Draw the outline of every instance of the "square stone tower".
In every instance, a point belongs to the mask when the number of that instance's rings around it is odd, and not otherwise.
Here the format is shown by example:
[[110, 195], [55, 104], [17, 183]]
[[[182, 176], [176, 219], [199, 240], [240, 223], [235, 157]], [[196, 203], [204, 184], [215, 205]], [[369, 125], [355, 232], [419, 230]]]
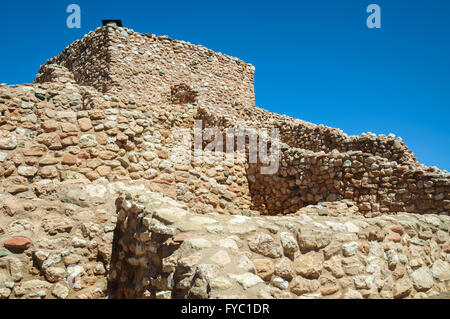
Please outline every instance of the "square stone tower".
[[108, 25], [91, 32], [82, 39], [73, 43], [58, 56], [50, 60], [42, 67], [40, 73], [45, 72], [45, 66], [52, 64], [64, 66], [72, 72], [77, 84], [93, 86], [105, 94], [115, 95], [128, 100], [133, 100], [138, 104], [164, 105], [168, 103], [179, 104], [196, 102], [201, 105], [208, 106], [238, 107], [255, 105], [254, 82], [254, 67], [236, 58], [215, 52], [202, 46], [181, 41], [173, 40], [166, 36], [157, 36], [150, 34], [141, 34], [128, 29], [112, 25]]

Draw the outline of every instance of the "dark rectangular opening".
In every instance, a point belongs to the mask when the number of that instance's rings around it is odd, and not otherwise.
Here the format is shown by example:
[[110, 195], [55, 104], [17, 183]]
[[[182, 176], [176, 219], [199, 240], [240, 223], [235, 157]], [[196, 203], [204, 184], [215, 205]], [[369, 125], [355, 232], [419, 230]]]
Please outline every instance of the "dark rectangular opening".
[[115, 25], [119, 27], [123, 27], [122, 22], [121, 20], [102, 20], [103, 26], [112, 25], [110, 24]]

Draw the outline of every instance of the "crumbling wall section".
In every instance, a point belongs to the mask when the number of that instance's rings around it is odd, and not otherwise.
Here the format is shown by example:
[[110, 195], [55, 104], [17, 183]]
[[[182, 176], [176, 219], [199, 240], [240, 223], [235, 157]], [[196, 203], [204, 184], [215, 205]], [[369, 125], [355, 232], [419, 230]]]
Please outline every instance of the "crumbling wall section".
[[394, 217], [366, 218], [362, 216], [341, 216], [345, 213], [358, 211], [343, 203], [337, 207], [339, 217], [324, 216], [319, 213], [322, 209], [311, 209], [300, 211], [295, 215], [282, 217], [252, 217], [211, 214], [200, 216], [191, 214], [181, 206], [163, 199], [157, 195], [130, 192], [123, 195], [118, 202], [119, 211], [117, 236], [120, 249], [111, 266], [111, 298], [165, 299], [184, 298], [229, 298], [233, 299], [274, 298], [422, 298], [434, 295], [449, 289], [450, 280], [448, 216], [404, 214]]
[[93, 184], [86, 181], [76, 181], [60, 183], [47, 181], [34, 183], [31, 190], [18, 197], [0, 193], [0, 299], [36, 298], [43, 299], [141, 298], [160, 299], [187, 298], [230, 298], [234, 299], [265, 298], [424, 298], [448, 291], [450, 282], [450, 221], [448, 216], [407, 214], [369, 218], [357, 214], [359, 209], [348, 201], [303, 209], [289, 216], [267, 217], [230, 216], [213, 213], [201, 215], [191, 213], [186, 205], [149, 190], [143, 183], [116, 182], [104, 184]]
[[317, 126], [309, 123], [296, 123], [289, 122], [278, 126], [282, 140], [287, 144], [294, 148], [301, 148], [315, 152], [319, 152], [323, 151], [328, 153], [334, 150], [342, 152], [361, 151], [365, 153], [369, 153], [375, 156], [383, 157], [391, 161], [395, 161], [401, 164], [417, 164], [417, 160], [414, 158], [414, 154], [408, 149], [401, 139], [390, 136], [381, 135], [379, 136], [369, 133], [362, 134], [361, 136], [349, 136], [340, 130], [321, 125]]
[[102, 92], [106, 92], [111, 85], [110, 70], [110, 65], [111, 55], [108, 48], [110, 44], [109, 28], [98, 28], [97, 30], [90, 32], [80, 40], [75, 41], [65, 49], [57, 56], [47, 61], [40, 69], [39, 73], [35, 82], [39, 83], [48, 78], [47, 74], [51, 71], [50, 65], [58, 65], [66, 68], [72, 73], [76, 83], [80, 85], [91, 86]]
[[413, 165], [400, 165], [387, 159], [359, 151], [322, 153], [316, 153], [300, 149], [292, 148], [282, 153], [279, 173], [272, 175], [260, 175], [260, 165], [251, 165], [247, 171], [250, 190], [252, 197], [253, 209], [271, 214], [279, 213], [283, 214], [292, 213], [305, 206], [322, 202], [348, 199], [357, 203], [361, 212], [370, 216], [376, 216], [380, 214], [401, 212], [430, 213], [437, 213], [448, 214], [450, 207], [450, 181], [449, 174], [432, 168]]
[[[53, 64], [64, 66], [73, 73], [75, 79], [78, 84], [92, 86], [102, 92], [118, 96], [122, 100], [132, 100], [133, 104], [151, 104], [155, 105], [196, 103], [206, 106], [210, 105], [223, 106], [230, 108], [255, 105], [254, 87], [254, 67], [236, 58], [216, 52], [199, 45], [195, 45], [182, 41], [173, 40], [166, 36], [157, 36], [150, 34], [141, 34], [126, 28], [111, 26], [107, 26], [91, 32], [82, 39], [73, 43], [58, 56], [51, 59], [42, 67], [38, 78], [42, 78], [47, 71], [46, 66]], [[183, 87], [188, 88], [188, 93], [183, 95], [188, 98], [180, 98], [179, 89]]]

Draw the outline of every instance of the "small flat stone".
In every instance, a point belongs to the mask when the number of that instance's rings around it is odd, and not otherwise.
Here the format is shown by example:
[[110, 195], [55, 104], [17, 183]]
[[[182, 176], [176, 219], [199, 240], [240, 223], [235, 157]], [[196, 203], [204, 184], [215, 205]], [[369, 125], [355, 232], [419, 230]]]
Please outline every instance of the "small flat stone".
[[172, 224], [177, 222], [181, 220], [187, 216], [187, 212], [183, 209], [176, 207], [171, 207], [167, 208], [162, 208], [158, 209], [154, 214], [154, 217], [158, 219], [166, 224]]
[[401, 235], [404, 233], [404, 228], [400, 225], [391, 225], [393, 226], [389, 227], [390, 230]]
[[192, 238], [185, 240], [185, 244], [186, 243], [192, 247], [194, 249], [204, 249], [212, 247], [212, 246], [211, 242], [205, 239], [201, 238]]
[[432, 273], [434, 278], [438, 280], [443, 281], [450, 280], [450, 264], [440, 259], [434, 263], [434, 264], [432, 268]]
[[299, 231], [297, 237], [298, 237], [298, 241], [300, 248], [304, 249], [315, 250], [323, 248], [329, 245], [331, 241], [332, 235], [331, 237], [331, 232], [315, 228], [314, 229], [306, 228]]
[[219, 277], [215, 278], [210, 281], [210, 285], [211, 289], [221, 290], [225, 290], [231, 288], [232, 286], [231, 282], [225, 278], [223, 277]]
[[19, 166], [18, 169], [18, 174], [22, 176], [28, 177], [32, 177], [35, 176], [38, 170], [37, 168], [28, 166]]
[[33, 108], [35, 104], [32, 102], [30, 102], [22, 101], [21, 107], [24, 109], [29, 109]]
[[68, 297], [69, 293], [69, 289], [61, 284], [59, 283], [57, 283], [52, 291], [52, 294], [56, 297], [60, 299], [65, 299]]
[[236, 280], [244, 289], [247, 289], [252, 287], [260, 283], [264, 283], [264, 282], [260, 277], [250, 273], [243, 273], [245, 274], [235, 275], [230, 275], [231, 278]]
[[226, 251], [222, 250], [220, 250], [212, 256], [210, 258], [213, 262], [219, 265], [224, 266], [230, 263], [231, 263], [231, 259]]
[[6, 153], [0, 152], [0, 162], [5, 162], [3, 161], [7, 158], [8, 154], [9, 153]]
[[0, 135], [0, 149], [5, 150], [14, 150], [17, 146], [17, 140], [15, 135], [8, 133], [4, 133]]
[[82, 118], [78, 120], [78, 123], [80, 127], [81, 131], [85, 132], [90, 130], [93, 127], [90, 119], [88, 118]]
[[4, 241], [4, 246], [9, 249], [16, 249], [25, 250], [31, 247], [31, 240], [25, 237], [12, 237], [14, 238], [10, 238]]
[[38, 157], [42, 156], [46, 153], [47, 149], [45, 146], [41, 145], [34, 145], [24, 150], [23, 154], [26, 156], [34, 157]]
[[347, 231], [351, 233], [358, 233], [359, 231], [359, 227], [354, 224], [351, 222], [347, 222], [343, 224], [345, 225]]
[[253, 262], [255, 266], [256, 272], [256, 273], [260, 278], [264, 280], [269, 281], [274, 273], [275, 269], [274, 263], [269, 259], [255, 259]]
[[264, 256], [274, 258], [278, 258], [282, 256], [282, 248], [280, 244], [276, 241], [271, 236], [264, 233], [257, 233], [248, 239], [248, 243], [250, 250], [251, 250]]
[[411, 278], [413, 282], [414, 286], [417, 291], [425, 291], [429, 289], [433, 286], [434, 283], [433, 278], [431, 272], [428, 268], [424, 267], [421, 267], [413, 272], [411, 275]]
[[36, 97], [41, 100], [43, 100], [41, 101], [45, 100], [46, 97], [45, 94], [39, 93], [36, 92], [35, 94], [35, 98]]
[[317, 278], [321, 275], [323, 268], [324, 259], [323, 254], [313, 251], [311, 251], [302, 255], [295, 259], [294, 263], [294, 267], [297, 273], [307, 278]]

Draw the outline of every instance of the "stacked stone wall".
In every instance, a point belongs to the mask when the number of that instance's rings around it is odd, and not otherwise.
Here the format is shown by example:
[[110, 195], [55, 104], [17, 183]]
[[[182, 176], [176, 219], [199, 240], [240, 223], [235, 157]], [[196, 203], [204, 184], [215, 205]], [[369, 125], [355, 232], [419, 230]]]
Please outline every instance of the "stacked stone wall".
[[81, 40], [73, 43], [58, 56], [48, 61], [41, 69], [41, 74], [46, 72], [45, 66], [53, 64], [64, 66], [72, 72], [78, 84], [93, 86], [103, 93], [115, 95], [138, 104], [164, 105], [174, 101], [184, 101], [175, 95], [181, 94], [178, 90], [182, 84], [191, 91], [192, 99], [187, 100], [204, 105], [226, 106], [230, 108], [255, 105], [254, 86], [254, 67], [235, 58], [213, 51], [202, 46], [198, 46], [182, 41], [173, 40], [166, 36], [157, 36], [150, 34], [140, 34], [126, 28], [118, 28], [110, 26], [102, 28], [90, 33]]
[[449, 216], [402, 214], [369, 218], [358, 214], [358, 208], [349, 201], [330, 203], [326, 206], [308, 207], [288, 216], [266, 217], [231, 216], [212, 213], [201, 215], [192, 213], [185, 204], [151, 191], [148, 186], [140, 182], [117, 182], [93, 184], [87, 181], [54, 182], [43, 181], [32, 184], [29, 191], [18, 196], [0, 193], [0, 241], [4, 247], [0, 249], [0, 299], [36, 298], [41, 299], [64, 298], [96, 299], [101, 298], [151, 298], [161, 299], [184, 298], [388, 298], [424, 298], [448, 291], [450, 280], [450, 257]]
[[370, 133], [366, 133], [356, 136], [349, 136], [339, 129], [329, 127], [322, 125], [318, 125], [297, 119], [273, 113], [258, 107], [247, 107], [228, 109], [230, 108], [210, 107], [205, 111], [216, 118], [215, 122], [225, 126], [238, 127], [278, 129], [280, 133], [280, 138], [282, 142], [293, 148], [299, 148], [309, 150], [315, 152], [329, 152], [336, 150], [340, 152], [355, 151], [361, 151], [385, 158], [391, 161], [396, 161], [400, 164], [418, 164], [413, 152], [405, 145], [401, 138], [397, 138], [391, 134], [387, 136], [383, 134], [377, 135]]
[[112, 248], [117, 219], [113, 193], [120, 191], [120, 185], [93, 185], [87, 182], [74, 181], [61, 183], [47, 180], [30, 184], [30, 190], [15, 196], [0, 191], [0, 299], [101, 299], [107, 296], [108, 278]]
[[449, 176], [439, 170], [412, 165], [402, 165], [377, 156], [359, 151], [322, 153], [316, 153], [300, 149], [290, 149], [282, 154], [279, 173], [272, 175], [262, 175], [260, 165], [251, 165], [247, 171], [254, 209], [262, 212], [287, 214], [294, 212], [305, 206], [321, 202], [348, 199], [358, 203], [359, 210], [370, 216], [375, 216], [385, 213], [407, 212], [424, 213], [439, 213], [448, 214], [450, 207], [450, 183]]
[[221, 116], [208, 109], [190, 104], [179, 105], [169, 104], [163, 107], [131, 104], [113, 96], [106, 97], [89, 87], [78, 86], [62, 68], [52, 72], [64, 79], [63, 83], [46, 82], [27, 86], [5, 86], [0, 88], [0, 107], [2, 114], [0, 125], [0, 174], [4, 180], [2, 187], [14, 194], [28, 189], [28, 183], [45, 179], [60, 181], [75, 179], [99, 180], [142, 179], [148, 180], [154, 189], [189, 204], [198, 214], [215, 210], [224, 213], [237, 213], [241, 210], [256, 210], [265, 214], [292, 213], [304, 206], [328, 200], [350, 199], [358, 203], [362, 211], [375, 214], [401, 212], [448, 213], [450, 196], [448, 173], [414, 163], [404, 164], [391, 161], [386, 158], [359, 151], [317, 153], [302, 149], [293, 148], [288, 145], [282, 147], [279, 172], [271, 175], [261, 175], [261, 166], [236, 161], [224, 161], [224, 153], [221, 160], [179, 162], [174, 152], [180, 140], [173, 134], [180, 128], [187, 129], [193, 140], [194, 120], [203, 120], [203, 127], [217, 127], [223, 131], [228, 128], [245, 127], [245, 123]]
[[188, 129], [191, 135], [195, 118], [202, 117], [196, 107], [187, 105], [182, 109], [175, 105], [159, 108], [148, 105], [139, 106], [124, 103], [113, 97], [108, 100], [96, 91], [73, 83], [59, 84], [49, 83], [26, 86], [0, 87], [0, 106], [3, 116], [0, 125], [0, 177], [3, 181], [1, 188], [13, 194], [28, 191], [30, 183], [47, 179], [58, 181], [79, 179], [111, 181], [120, 180], [147, 180], [155, 191], [159, 191], [175, 199], [188, 203], [196, 212], [201, 213], [215, 210], [224, 213], [239, 213], [237, 209], [250, 209], [251, 205], [245, 167], [234, 162], [225, 162], [205, 161], [201, 163], [191, 162], [180, 162], [174, 155], [174, 149], [179, 142], [173, 133], [179, 128]]
[[120, 198], [117, 236], [121, 251], [112, 260], [110, 281], [114, 292], [112, 298], [139, 298], [161, 299], [184, 298], [226, 298], [230, 299], [277, 298], [284, 299], [311, 298], [421, 298], [434, 295], [448, 290], [450, 266], [448, 262], [448, 216], [404, 214], [395, 218], [384, 217], [370, 218], [352, 216], [342, 217], [342, 212], [351, 210], [345, 203], [336, 208], [340, 217], [318, 216], [316, 210], [283, 217], [263, 217], [227, 216], [216, 214], [192, 215], [176, 204], [172, 204], [134, 193], [129, 193]]
[[100, 28], [95, 31], [89, 33], [80, 40], [76, 41], [63, 50], [61, 54], [49, 60], [42, 66], [36, 79], [38, 83], [43, 82], [49, 72], [48, 67], [52, 65], [57, 65], [65, 67], [72, 73], [75, 80], [79, 85], [84, 85], [91, 86], [102, 92], [106, 92], [112, 84], [110, 66], [111, 54], [108, 48], [110, 42], [108, 28]]

